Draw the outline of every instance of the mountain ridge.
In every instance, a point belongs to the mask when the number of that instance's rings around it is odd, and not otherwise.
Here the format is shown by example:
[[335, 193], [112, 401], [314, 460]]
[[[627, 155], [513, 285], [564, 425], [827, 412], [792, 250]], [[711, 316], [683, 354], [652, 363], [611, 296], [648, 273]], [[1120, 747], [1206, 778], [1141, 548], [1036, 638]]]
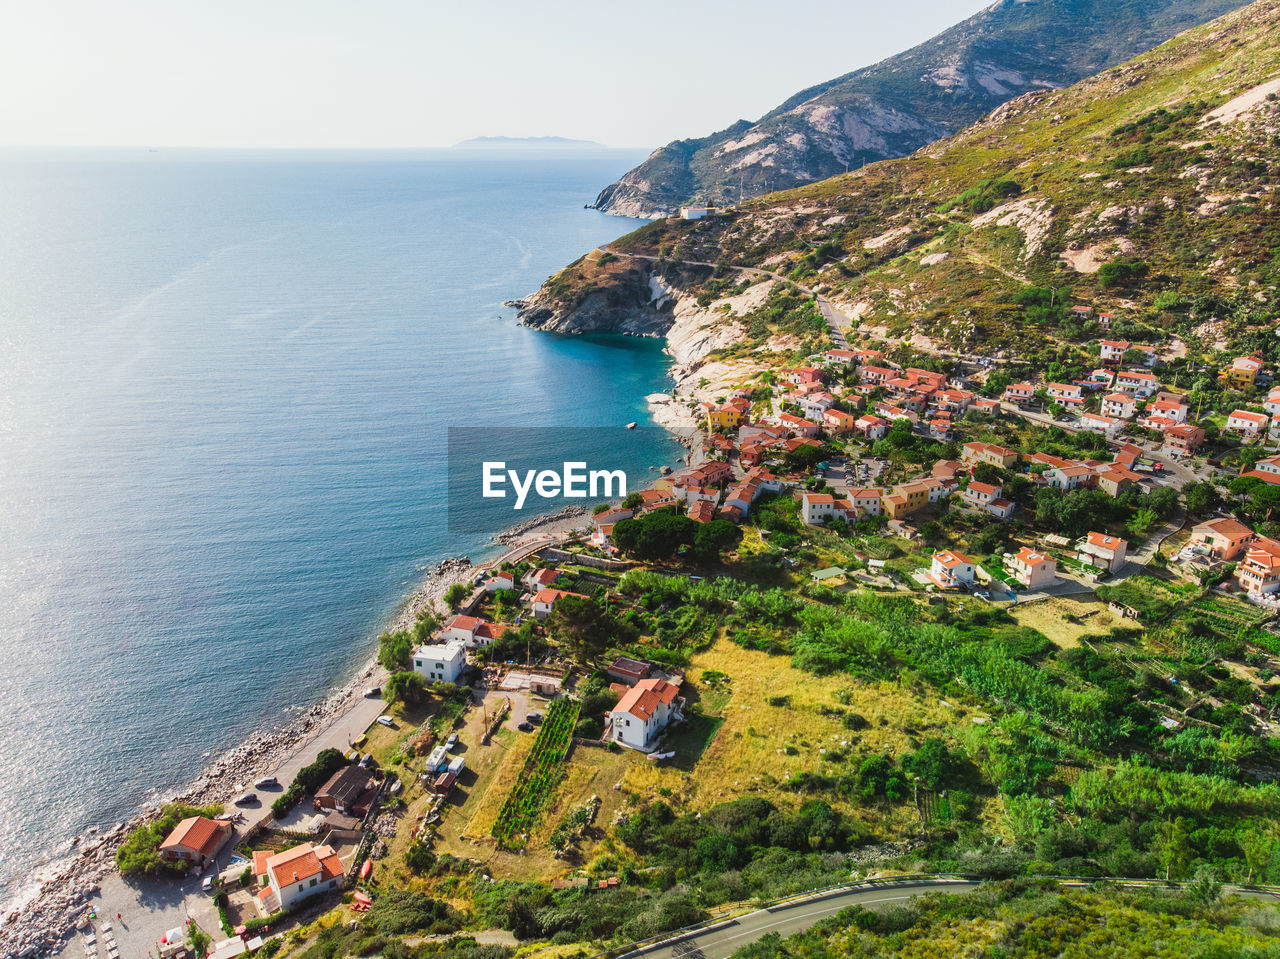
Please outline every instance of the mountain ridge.
[[880, 62], [802, 90], [754, 122], [741, 120], [705, 137], [675, 141], [654, 151], [643, 163], [600, 192], [593, 206], [605, 212], [634, 216], [670, 215], [683, 202], [696, 201], [722, 205], [815, 181], [880, 160], [903, 156], [962, 129], [1004, 102], [1033, 89], [1060, 89], [1125, 60], [1187, 29], [1245, 5], [1241, 0], [999, 0], [985, 9], [922, 44]]

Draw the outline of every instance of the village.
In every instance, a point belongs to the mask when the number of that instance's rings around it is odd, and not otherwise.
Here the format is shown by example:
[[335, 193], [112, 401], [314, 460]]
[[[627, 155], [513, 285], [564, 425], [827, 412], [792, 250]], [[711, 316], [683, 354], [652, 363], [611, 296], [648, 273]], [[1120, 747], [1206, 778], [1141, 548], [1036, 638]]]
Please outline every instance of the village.
[[[688, 770], [708, 747], [704, 708], [679, 665], [663, 665], [663, 651], [625, 643], [618, 634], [645, 612], [627, 581], [643, 568], [626, 547], [646, 521], [675, 516], [697, 527], [738, 527], [781, 568], [827, 590], [869, 589], [917, 595], [929, 604], [971, 600], [1016, 608], [1071, 597], [1106, 604], [1118, 621], [1143, 615], [1118, 587], [1152, 570], [1259, 609], [1250, 628], [1264, 627], [1276, 610], [1280, 588], [1280, 543], [1230, 512], [1231, 502], [1257, 505], [1259, 489], [1280, 488], [1280, 455], [1264, 455], [1280, 431], [1280, 390], [1265, 393], [1265, 403], [1243, 402], [1216, 426], [1193, 412], [1185, 396], [1161, 383], [1158, 351], [1124, 342], [1101, 341], [1098, 367], [1081, 380], [998, 384], [990, 363], [954, 364], [948, 373], [894, 362], [879, 350], [834, 348], [697, 407], [707, 426], [694, 464], [595, 512], [584, 528], [513, 553], [457, 590], [446, 616], [423, 618], [383, 687], [366, 691], [392, 705], [346, 748], [323, 751], [287, 787], [270, 776], [233, 800], [231, 811], [191, 810], [158, 842], [159, 859], [199, 875], [206, 927], [215, 920], [224, 935], [214, 941], [197, 921], [167, 931], [155, 945], [157, 956], [181, 956], [198, 947], [221, 959], [275, 946], [341, 897], [354, 922], [413, 856], [447, 856], [554, 880], [558, 888], [615, 887], [620, 879], [574, 869], [576, 844], [619, 815], [619, 791], [671, 761]], [[1271, 376], [1259, 359], [1243, 355], [1216, 373], [1223, 389], [1260, 399]], [[81, 933], [87, 958], [118, 959], [111, 925], [83, 920]], [[1189, 722], [1189, 711], [1160, 719], [1169, 731]], [[1069, 508], [1074, 493], [1092, 498]], [[249, 822], [244, 807], [263, 808]], [[821, 549], [807, 541], [822, 531]]]

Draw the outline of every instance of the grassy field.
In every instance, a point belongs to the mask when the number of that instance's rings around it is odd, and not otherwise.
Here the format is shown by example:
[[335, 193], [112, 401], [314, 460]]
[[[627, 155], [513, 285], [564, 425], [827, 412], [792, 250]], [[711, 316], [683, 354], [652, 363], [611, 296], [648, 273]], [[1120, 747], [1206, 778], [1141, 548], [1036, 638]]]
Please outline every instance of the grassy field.
[[1106, 603], [1090, 596], [1086, 598], [1054, 597], [1047, 600], [1012, 607], [1009, 612], [1019, 625], [1037, 629], [1058, 647], [1064, 649], [1078, 646], [1080, 636], [1088, 634], [1104, 633], [1122, 621], [1109, 611]]
[[[792, 669], [787, 658], [744, 649], [723, 638], [692, 658], [685, 692], [692, 701], [700, 701], [707, 718], [694, 722], [693, 734], [677, 738], [678, 756], [671, 766], [633, 765], [624, 783], [639, 799], [661, 794], [701, 809], [750, 792], [792, 806], [799, 796], [783, 787], [787, 779], [803, 772], [839, 772], [828, 754], [845, 753], [841, 768], [873, 754], [902, 755], [927, 735], [946, 735], [951, 726], [967, 718], [967, 710], [893, 683], [859, 683], [846, 677], [818, 677]], [[710, 691], [698, 678], [710, 670], [728, 675], [728, 680]], [[845, 724], [844, 714], [859, 714], [868, 725], [856, 732]]]

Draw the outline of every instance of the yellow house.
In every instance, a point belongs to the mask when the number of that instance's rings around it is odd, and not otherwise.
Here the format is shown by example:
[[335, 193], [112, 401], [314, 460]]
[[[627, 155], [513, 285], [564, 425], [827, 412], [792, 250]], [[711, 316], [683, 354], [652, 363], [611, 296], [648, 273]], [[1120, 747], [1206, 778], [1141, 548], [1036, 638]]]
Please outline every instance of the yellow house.
[[1222, 382], [1227, 386], [1234, 389], [1244, 391], [1253, 387], [1257, 376], [1264, 364], [1255, 357], [1237, 357], [1232, 363], [1230, 367], [1225, 368], [1220, 375]]
[[727, 405], [708, 411], [708, 421], [710, 429], [725, 428], [732, 429], [736, 428], [741, 424], [743, 413], [736, 406]]
[[897, 486], [893, 491], [892, 495], [884, 497], [884, 505], [886, 514], [893, 519], [903, 518], [918, 510], [929, 503], [930, 484], [923, 482], [914, 482]]

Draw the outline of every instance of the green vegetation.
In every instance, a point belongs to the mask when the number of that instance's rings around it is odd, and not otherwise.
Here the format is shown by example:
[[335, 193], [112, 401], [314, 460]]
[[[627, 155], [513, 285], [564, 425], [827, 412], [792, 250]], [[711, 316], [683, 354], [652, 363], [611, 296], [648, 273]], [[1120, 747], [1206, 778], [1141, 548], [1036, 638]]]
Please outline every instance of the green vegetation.
[[551, 702], [527, 759], [520, 778], [502, 805], [492, 831], [499, 844], [508, 849], [517, 849], [522, 846], [527, 832], [539, 819], [543, 808], [564, 775], [563, 762], [571, 742], [580, 707], [578, 700], [559, 699]]
[[785, 941], [773, 933], [734, 954], [734, 959], [923, 959], [930, 957], [971, 956], [1049, 959], [1066, 956], [1105, 956], [1119, 959], [1183, 959], [1187, 957], [1272, 957], [1280, 955], [1273, 936], [1278, 914], [1273, 904], [1219, 899], [1217, 883], [1210, 878], [1182, 892], [1118, 889], [1102, 885], [1086, 890], [1065, 890], [1050, 882], [1019, 881], [996, 883], [969, 894], [932, 894], [889, 909], [873, 911], [854, 906]]
[[274, 818], [281, 818], [300, 801], [323, 785], [336, 772], [348, 763], [339, 750], [330, 748], [321, 751], [313, 762], [299, 771], [293, 782], [271, 805]]
[[184, 861], [168, 862], [160, 859], [159, 848], [165, 837], [184, 819], [195, 816], [214, 817], [222, 812], [222, 805], [195, 807], [179, 803], [171, 803], [162, 807], [159, 817], [150, 823], [144, 823], [133, 830], [116, 851], [115, 861], [122, 875], [131, 876], [154, 874], [163, 869], [177, 873], [185, 873], [190, 864]]

